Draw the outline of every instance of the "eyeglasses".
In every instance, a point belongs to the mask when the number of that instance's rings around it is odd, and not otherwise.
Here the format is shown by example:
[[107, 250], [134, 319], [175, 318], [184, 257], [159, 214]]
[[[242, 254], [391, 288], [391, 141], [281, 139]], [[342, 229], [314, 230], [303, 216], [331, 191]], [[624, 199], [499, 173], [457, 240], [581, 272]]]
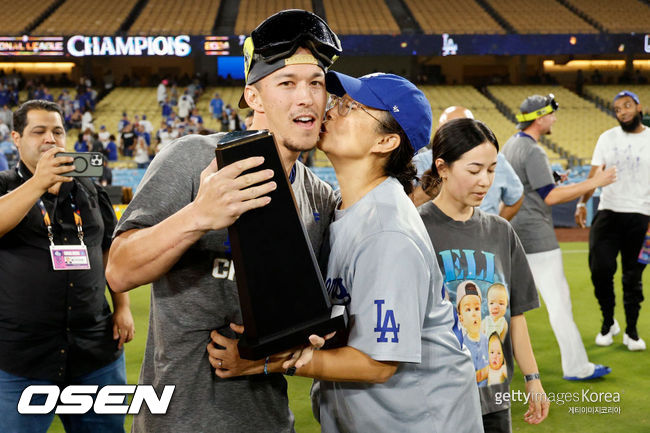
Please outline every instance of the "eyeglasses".
[[386, 130], [390, 131], [392, 129], [387, 126], [385, 122], [381, 121], [360, 104], [355, 101], [349, 100], [339, 97], [335, 95], [330, 95], [327, 103], [326, 110], [326, 114], [331, 108], [337, 107], [337, 112], [339, 116], [344, 117], [348, 115], [352, 110], [359, 108], [383, 126]]

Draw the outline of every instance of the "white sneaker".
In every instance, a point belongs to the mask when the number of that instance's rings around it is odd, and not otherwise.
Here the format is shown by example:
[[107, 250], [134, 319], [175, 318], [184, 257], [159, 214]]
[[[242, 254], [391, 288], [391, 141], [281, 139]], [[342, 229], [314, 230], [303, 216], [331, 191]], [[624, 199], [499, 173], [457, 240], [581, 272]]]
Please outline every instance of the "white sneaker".
[[631, 339], [625, 332], [623, 339], [623, 344], [627, 346], [628, 350], [633, 351], [641, 351], [646, 350], [646, 346], [645, 342], [641, 337], [637, 340], [635, 340]]
[[616, 319], [614, 319], [614, 324], [610, 328], [608, 333], [604, 335], [600, 333], [595, 337], [595, 343], [599, 346], [610, 346], [613, 342], [613, 337], [620, 333], [620, 328], [618, 323]]

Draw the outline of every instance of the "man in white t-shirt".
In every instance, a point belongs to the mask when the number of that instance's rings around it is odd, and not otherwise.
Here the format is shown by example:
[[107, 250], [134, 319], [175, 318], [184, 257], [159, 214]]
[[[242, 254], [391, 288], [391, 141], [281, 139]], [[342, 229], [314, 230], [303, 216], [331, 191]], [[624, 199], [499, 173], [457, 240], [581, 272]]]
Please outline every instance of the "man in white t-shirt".
[[179, 133], [177, 130], [173, 129], [171, 125], [167, 124], [166, 129], [164, 130], [160, 130], [158, 135], [159, 141], [156, 153], [160, 152], [165, 146], [166, 146], [175, 139], [179, 137]]
[[152, 123], [148, 120], [146, 114], [143, 114], [140, 123], [140, 125], [143, 125], [145, 129], [145, 132], [149, 133], [150, 135], [153, 131], [153, 127]]
[[105, 125], [101, 125], [100, 128], [98, 135], [99, 140], [102, 144], [105, 149], [107, 145], [110, 140], [110, 132], [108, 132]]
[[81, 131], [85, 131], [89, 129], [90, 131], [94, 132], [93, 118], [92, 113], [89, 109], [86, 109], [82, 117], [82, 122]]
[[190, 115], [191, 111], [194, 106], [194, 102], [193, 99], [187, 90], [181, 97], [178, 103], [178, 115], [183, 121]]
[[[589, 263], [592, 281], [603, 316], [603, 322], [600, 333], [596, 337], [596, 345], [607, 346], [613, 344], [613, 337], [621, 331], [614, 317], [615, 300], [613, 278], [617, 268], [616, 257], [621, 252], [623, 299], [627, 324], [623, 342], [630, 351], [646, 350], [645, 341], [638, 335], [636, 326], [643, 297], [642, 288], [642, 275], [645, 265], [637, 261], [648, 225], [650, 213], [650, 129], [642, 124], [642, 109], [638, 95], [624, 89], [615, 96], [613, 104], [616, 117], [620, 125], [604, 132], [598, 139], [591, 162], [590, 178], [601, 165], [617, 167], [618, 181], [602, 188], [598, 209], [591, 226], [589, 244]], [[592, 195], [593, 189], [581, 198], [576, 210], [576, 222], [584, 228], [586, 217], [586, 203]]]
[[157, 88], [157, 100], [159, 105], [163, 104], [167, 95], [167, 86], [169, 83], [167, 79], [163, 79], [159, 84]]

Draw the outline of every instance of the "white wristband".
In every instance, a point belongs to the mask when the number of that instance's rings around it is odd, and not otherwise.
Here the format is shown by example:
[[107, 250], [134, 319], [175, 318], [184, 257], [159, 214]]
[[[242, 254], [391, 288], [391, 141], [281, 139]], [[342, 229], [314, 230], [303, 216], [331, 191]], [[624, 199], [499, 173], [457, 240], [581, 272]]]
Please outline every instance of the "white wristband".
[[586, 207], [586, 204], [583, 202], [579, 202], [576, 207], [578, 208], [582, 208]]

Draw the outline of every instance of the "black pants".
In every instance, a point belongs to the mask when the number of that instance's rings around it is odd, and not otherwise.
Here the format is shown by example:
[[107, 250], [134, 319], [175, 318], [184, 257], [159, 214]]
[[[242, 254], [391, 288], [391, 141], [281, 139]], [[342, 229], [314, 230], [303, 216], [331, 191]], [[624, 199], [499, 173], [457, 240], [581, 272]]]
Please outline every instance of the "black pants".
[[484, 432], [487, 433], [512, 433], [511, 424], [511, 417], [510, 408], [503, 410], [486, 414], [482, 416], [483, 420]]
[[596, 215], [592, 224], [589, 237], [589, 261], [592, 282], [595, 289], [595, 295], [598, 300], [603, 316], [605, 324], [613, 324], [615, 300], [613, 278], [617, 268], [616, 257], [621, 252], [623, 297], [624, 308], [626, 316], [627, 334], [636, 339], [636, 327], [641, 303], [644, 299], [642, 289], [642, 275], [645, 265], [638, 262], [638, 256], [643, 243], [649, 219], [646, 215], [634, 213], [621, 213], [608, 210], [599, 210]]

